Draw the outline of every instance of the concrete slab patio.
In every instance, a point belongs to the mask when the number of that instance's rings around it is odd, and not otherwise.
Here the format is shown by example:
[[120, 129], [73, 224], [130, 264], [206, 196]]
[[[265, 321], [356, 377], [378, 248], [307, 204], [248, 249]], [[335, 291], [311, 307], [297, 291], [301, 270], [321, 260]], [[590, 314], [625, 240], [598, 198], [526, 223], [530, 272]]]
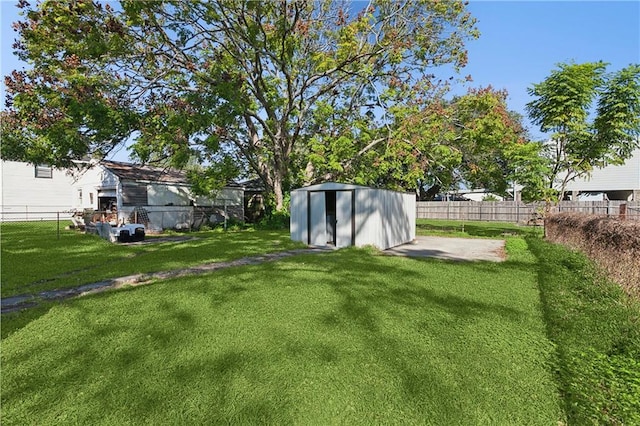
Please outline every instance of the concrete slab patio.
[[436, 258], [440, 259], [458, 261], [487, 261], [500, 262], [505, 260], [505, 240], [485, 239], [474, 239], [458, 238], [423, 236], [417, 236], [415, 240], [409, 243], [398, 246], [388, 249], [383, 252], [388, 255], [396, 255], [414, 257]]

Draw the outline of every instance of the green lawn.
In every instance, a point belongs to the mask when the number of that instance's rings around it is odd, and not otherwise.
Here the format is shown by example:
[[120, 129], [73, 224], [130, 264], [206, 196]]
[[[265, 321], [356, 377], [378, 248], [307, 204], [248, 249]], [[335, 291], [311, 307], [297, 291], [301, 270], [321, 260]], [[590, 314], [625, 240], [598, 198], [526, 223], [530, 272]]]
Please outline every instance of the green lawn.
[[433, 219], [417, 219], [416, 228], [417, 235], [427, 235], [457, 237], [468, 238], [497, 238], [502, 239], [508, 236], [523, 236], [532, 235], [543, 236], [543, 228], [536, 226], [526, 226], [503, 222], [439, 220]]
[[191, 424], [214, 423], [253, 424], [555, 424], [564, 417], [553, 376], [554, 346], [547, 340], [539, 301], [534, 258], [515, 240], [509, 247], [513, 259], [504, 264], [476, 263], [465, 264], [382, 256], [371, 250], [351, 249], [324, 254], [298, 256], [274, 263], [223, 270], [206, 276], [162, 282], [154, 285], [64, 302], [3, 341], [2, 424], [63, 423], [94, 424]]
[[[73, 287], [110, 278], [134, 274], [182, 268], [204, 263], [224, 261], [254, 255], [300, 247], [300, 244], [292, 242], [286, 231], [256, 231], [250, 230], [226, 233], [213, 231], [188, 233], [182, 236], [195, 237], [193, 241], [164, 243], [148, 245], [125, 245], [111, 243], [95, 235], [85, 234], [70, 230], [61, 230], [60, 239], [56, 238], [56, 222], [30, 222], [26, 223], [2, 223], [0, 241], [1, 253], [0, 257], [2, 274], [1, 289], [2, 297], [26, 293], [35, 293], [45, 290]], [[154, 236], [146, 239], [153, 240]]]
[[[558, 424], [640, 424], [640, 304], [606, 281], [583, 256], [542, 240], [538, 229], [483, 222], [452, 223], [440, 221], [418, 221], [418, 233], [478, 237], [507, 237], [508, 261], [501, 263], [466, 263], [382, 256], [372, 249], [345, 249], [324, 254], [302, 255], [260, 265], [231, 268], [203, 276], [173, 280], [52, 304], [2, 317], [2, 383], [0, 412], [3, 424], [230, 424]], [[250, 250], [258, 253], [288, 246], [288, 233], [206, 233], [208, 254], [186, 246], [184, 250], [199, 259], [210, 259], [216, 252], [236, 257]], [[173, 261], [171, 246], [133, 256], [163, 265]], [[28, 264], [29, 251], [13, 261]]]
[[[301, 245], [290, 240], [288, 232], [280, 231], [249, 230], [224, 233], [215, 231], [197, 232], [181, 235], [195, 238], [193, 241], [163, 243], [143, 246], [114, 244], [95, 236], [61, 228], [59, 239], [56, 235], [56, 222], [1, 223], [0, 236], [1, 297], [7, 297], [19, 294], [31, 294], [46, 290], [74, 287], [114, 277], [188, 267], [203, 263], [224, 261], [248, 256], [300, 247]], [[418, 220], [417, 233], [423, 235], [449, 235], [465, 237], [492, 237], [503, 238], [505, 233], [518, 235], [530, 232], [532, 228], [500, 223], [439, 221]], [[153, 235], [146, 240], [153, 240]]]
[[569, 251], [558, 245], [548, 244], [539, 239], [528, 238], [528, 247], [539, 260], [538, 281], [540, 288], [548, 334], [556, 345], [558, 354], [558, 381], [564, 397], [566, 411], [571, 424], [581, 425], [585, 424], [640, 425], [640, 301], [631, 299], [616, 285], [607, 281], [582, 254]]

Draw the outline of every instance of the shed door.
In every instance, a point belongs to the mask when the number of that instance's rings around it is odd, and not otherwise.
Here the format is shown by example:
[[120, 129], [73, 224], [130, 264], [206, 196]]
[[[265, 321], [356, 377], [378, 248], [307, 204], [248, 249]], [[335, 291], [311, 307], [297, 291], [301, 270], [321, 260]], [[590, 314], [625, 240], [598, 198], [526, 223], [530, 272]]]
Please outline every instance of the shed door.
[[310, 239], [310, 245], [327, 246], [326, 222], [325, 193], [323, 192], [309, 192], [309, 213], [310, 219], [309, 223]]
[[347, 247], [354, 244], [353, 237], [353, 225], [352, 227], [353, 213], [352, 203], [353, 195], [353, 191], [336, 191], [336, 247]]

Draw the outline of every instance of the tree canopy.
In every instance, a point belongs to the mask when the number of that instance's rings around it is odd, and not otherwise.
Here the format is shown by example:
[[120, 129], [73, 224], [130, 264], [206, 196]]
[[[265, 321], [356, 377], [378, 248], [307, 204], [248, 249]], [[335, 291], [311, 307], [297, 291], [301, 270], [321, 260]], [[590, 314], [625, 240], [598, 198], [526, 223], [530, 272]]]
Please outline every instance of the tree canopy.
[[552, 133], [543, 150], [549, 163], [544, 173], [527, 182], [532, 196], [549, 199], [562, 199], [567, 183], [576, 177], [588, 175], [593, 169], [610, 164], [622, 164], [640, 144], [640, 65], [632, 64], [614, 73], [607, 73], [604, 61], [580, 64], [572, 63], [559, 65], [545, 80], [530, 87], [529, 92], [535, 99], [526, 105], [531, 120], [543, 131]]
[[447, 64], [457, 71], [466, 64], [465, 40], [478, 36], [474, 21], [461, 2], [444, 0], [373, 0], [363, 5], [342, 1], [250, 1], [216, 0], [205, 2], [163, 1], [125, 1], [115, 4], [81, 0], [70, 2], [42, 1], [33, 7], [21, 0], [25, 20], [14, 24], [19, 36], [14, 49], [31, 68], [7, 76], [7, 111], [3, 112], [2, 157], [68, 167], [74, 159], [89, 155], [101, 158], [126, 141], [131, 141], [134, 156], [143, 162], [167, 160], [175, 167], [193, 161], [219, 169], [211, 175], [220, 182], [220, 171], [231, 170], [230, 161], [256, 173], [274, 195], [276, 208], [283, 208], [284, 194], [293, 184], [308, 183], [328, 175], [374, 184], [383, 175], [376, 168], [400, 176], [406, 172], [407, 157], [414, 157], [416, 152], [398, 132], [398, 120], [406, 115], [406, 108], [425, 107], [437, 96], [449, 80], [436, 78], [433, 69]]
[[[536, 161], [538, 151], [537, 144], [529, 144], [528, 135], [522, 124], [522, 117], [507, 108], [507, 92], [490, 87], [471, 89], [464, 95], [455, 97], [450, 100], [440, 99], [420, 108], [403, 107], [403, 114], [397, 113], [394, 127], [392, 148], [387, 150], [384, 165], [390, 168], [386, 171], [386, 178], [406, 187], [418, 181], [420, 190], [425, 190], [427, 186], [444, 191], [458, 189], [459, 185], [475, 188], [483, 188], [504, 194], [523, 164]], [[420, 198], [429, 198], [423, 192]]]

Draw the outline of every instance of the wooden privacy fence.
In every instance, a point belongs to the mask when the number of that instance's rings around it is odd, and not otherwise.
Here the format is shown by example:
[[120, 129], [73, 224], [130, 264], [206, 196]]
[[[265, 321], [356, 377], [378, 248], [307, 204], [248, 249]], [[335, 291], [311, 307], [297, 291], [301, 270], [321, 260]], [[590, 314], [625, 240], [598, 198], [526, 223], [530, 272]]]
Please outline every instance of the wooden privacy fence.
[[[520, 223], [527, 223], [538, 218], [540, 213], [544, 210], [544, 203], [527, 203], [508, 201], [497, 202], [487, 201], [482, 202], [470, 201], [430, 201], [426, 202], [417, 202], [417, 219], [438, 219], [461, 220], [490, 221]], [[613, 217], [620, 217], [621, 205], [625, 213], [625, 218], [631, 220], [640, 220], [640, 202], [614, 201], [564, 201], [552, 209], [553, 212], [572, 212]]]

